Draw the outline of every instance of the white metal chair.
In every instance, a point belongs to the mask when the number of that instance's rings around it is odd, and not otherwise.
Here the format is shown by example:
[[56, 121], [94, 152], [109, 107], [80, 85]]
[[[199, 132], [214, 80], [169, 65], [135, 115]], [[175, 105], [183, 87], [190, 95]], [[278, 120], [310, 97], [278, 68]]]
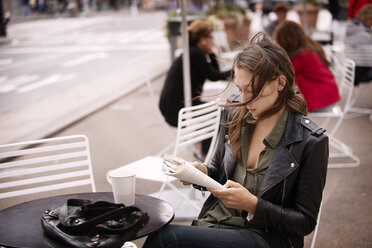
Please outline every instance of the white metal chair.
[[204, 162], [209, 162], [211, 158], [215, 144], [217, 135], [219, 128], [221, 113], [221, 109], [217, 105], [217, 101], [213, 101], [202, 104], [190, 107], [182, 108], [179, 112], [177, 132], [176, 145], [173, 154], [179, 154], [179, 151], [187, 147], [188, 146], [207, 139], [212, 138], [209, 150]]
[[344, 47], [344, 55], [345, 57], [353, 60], [357, 66], [361, 66], [372, 67], [372, 45], [367, 45], [359, 44], [353, 45], [345, 44]]
[[[349, 58], [353, 60], [357, 66], [372, 67], [372, 45], [365, 45], [361, 44], [353, 45], [349, 45], [345, 44], [344, 51], [345, 57]], [[354, 105], [357, 99], [358, 95], [359, 94], [355, 94], [354, 98], [353, 96], [352, 102], [348, 111], [349, 111], [347, 118], [351, 118], [360, 116], [365, 115], [369, 115], [370, 117], [371, 122], [372, 120], [372, 109], [356, 107], [354, 107]]]
[[[347, 90], [346, 99], [343, 108], [336, 106], [332, 109], [332, 113], [326, 112], [310, 113], [310, 116], [317, 117], [327, 117], [326, 123], [328, 123], [330, 117], [337, 117], [339, 118], [337, 122], [333, 128], [330, 133], [330, 143], [338, 148], [338, 150], [344, 151], [341, 157], [345, 156], [351, 158], [354, 162], [350, 163], [334, 164], [329, 164], [329, 168], [348, 167], [354, 167], [359, 166], [360, 162], [359, 158], [352, 154], [351, 149], [344, 144], [333, 136], [341, 124], [346, 115], [350, 109], [352, 102], [352, 97], [354, 85], [354, 77], [355, 65], [354, 61], [349, 59], [345, 59], [343, 72], [344, 74], [342, 80], [340, 84], [340, 92], [342, 96], [343, 90]], [[319, 227], [321, 214], [322, 204], [321, 204], [317, 218], [317, 224], [314, 230], [310, 247], [314, 248], [316, 240]], [[330, 154], [330, 157], [336, 157], [340, 156], [340, 154]]]
[[0, 176], [1, 180], [0, 187], [1, 191], [0, 195], [0, 199], [62, 189], [86, 185], [91, 185], [92, 192], [96, 191], [93, 175], [90, 154], [88, 138], [83, 135], [74, 135], [61, 137], [22, 142], [12, 144], [0, 145]]
[[[195, 199], [194, 190], [190, 191], [190, 187], [184, 188], [179, 188], [171, 183], [179, 180], [175, 178], [167, 176], [162, 172], [163, 159], [159, 156], [148, 156], [141, 159], [107, 172], [107, 178], [110, 172], [121, 170], [133, 170], [136, 174], [136, 178], [161, 183], [160, 189], [151, 195], [158, 197], [169, 202], [174, 206], [176, 211], [175, 218], [180, 219], [187, 219], [194, 218], [199, 213], [203, 198]], [[176, 155], [188, 146], [206, 139], [212, 138], [211, 144], [205, 162], [209, 161], [212, 155], [216, 140], [220, 122], [221, 110], [215, 101], [211, 101], [204, 104], [181, 109], [179, 113], [179, 119], [175, 146], [173, 154]], [[165, 189], [170, 187], [170, 191]]]
[[[352, 162], [341, 162], [329, 163], [328, 167], [331, 168], [356, 167], [360, 165], [360, 159], [352, 153], [352, 149], [335, 137], [335, 134], [345, 118], [346, 114], [349, 112], [352, 102], [352, 96], [353, 94], [354, 82], [355, 64], [353, 60], [346, 58], [344, 62], [343, 76], [339, 87], [341, 98], [342, 106], [341, 103], [333, 107], [331, 111], [323, 112], [313, 112], [309, 113], [309, 117], [316, 117], [325, 118], [325, 122], [321, 125], [324, 127], [329, 127], [328, 133], [330, 145], [334, 147], [338, 152], [334, 153], [330, 153], [330, 158], [348, 158], [352, 160]], [[328, 125], [331, 118], [337, 118], [336, 123], [332, 126]]]

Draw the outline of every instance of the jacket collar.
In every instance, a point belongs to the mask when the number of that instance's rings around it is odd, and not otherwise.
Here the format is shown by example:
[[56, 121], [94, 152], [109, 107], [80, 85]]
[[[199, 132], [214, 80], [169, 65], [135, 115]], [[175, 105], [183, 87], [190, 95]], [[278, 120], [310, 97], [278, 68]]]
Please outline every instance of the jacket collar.
[[303, 115], [302, 115], [290, 110], [289, 112], [286, 129], [284, 134], [283, 141], [284, 145], [287, 146], [291, 144], [302, 140], [303, 134], [303, 128], [300, 128], [303, 117]]

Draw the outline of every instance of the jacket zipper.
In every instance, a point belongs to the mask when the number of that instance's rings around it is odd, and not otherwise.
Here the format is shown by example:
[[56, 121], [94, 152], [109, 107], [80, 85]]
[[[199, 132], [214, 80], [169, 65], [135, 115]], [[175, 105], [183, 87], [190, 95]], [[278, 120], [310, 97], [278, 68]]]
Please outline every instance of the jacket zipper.
[[282, 205], [284, 208], [284, 200], [285, 196], [286, 184], [286, 178], [284, 178], [283, 188], [282, 197]]
[[291, 240], [287, 237], [288, 242], [289, 240], [290, 248], [294, 248], [293, 247]]
[[[285, 192], [286, 188], [286, 178], [284, 178], [283, 186], [282, 199], [282, 207], [284, 207]], [[291, 241], [287, 236], [287, 239], [289, 243], [291, 248], [293, 248], [293, 246]]]

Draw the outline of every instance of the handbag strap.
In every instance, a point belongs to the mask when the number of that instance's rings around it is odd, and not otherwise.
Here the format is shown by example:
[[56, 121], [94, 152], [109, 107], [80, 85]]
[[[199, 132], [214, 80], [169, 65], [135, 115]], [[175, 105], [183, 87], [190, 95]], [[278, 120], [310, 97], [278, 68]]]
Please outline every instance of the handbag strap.
[[105, 201], [99, 201], [95, 202], [90, 200], [78, 199], [68, 199], [67, 202], [67, 206], [75, 206], [80, 207], [83, 209], [81, 210], [98, 209], [112, 209], [116, 208], [125, 207], [125, 205], [121, 203], [117, 204], [118, 203], [113, 203]]
[[103, 201], [99, 201], [89, 204], [85, 204], [81, 206], [81, 209], [84, 216], [89, 219], [96, 216], [118, 208], [122, 208], [126, 206], [123, 204], [119, 204]]
[[[66, 204], [64, 204], [59, 212], [58, 216], [60, 221], [65, 225], [72, 225], [67, 223], [68, 221], [68, 217], [75, 217], [72, 215], [76, 215], [76, 217], [83, 217], [89, 219], [110, 211], [119, 208], [126, 206], [123, 204], [118, 204], [105, 201], [101, 201], [95, 202], [89, 200], [79, 199], [68, 199]], [[77, 211], [69, 211], [73, 206], [79, 210]]]
[[[60, 224], [60, 228], [67, 232], [72, 234], [76, 233], [80, 233], [98, 225], [98, 229], [102, 232], [116, 234], [122, 233], [134, 229], [147, 223], [148, 219], [147, 214], [142, 212], [139, 208], [132, 206], [126, 207], [122, 204], [115, 204], [107, 202], [98, 202], [91, 204], [91, 201], [88, 205], [86, 200], [70, 199], [64, 207], [68, 208], [70, 206], [80, 206], [84, 209], [90, 211], [90, 214], [100, 212], [99, 214], [80, 223], [76, 223], [76, 225], [71, 225], [66, 223], [66, 217], [63, 213], [67, 214], [68, 212], [66, 208], [65, 211], [61, 211], [59, 215]], [[102, 227], [99, 225], [107, 221], [112, 220], [118, 219], [122, 218], [130, 213], [135, 217], [133, 222], [128, 226], [123, 225], [117, 228], [111, 228], [106, 226]]]

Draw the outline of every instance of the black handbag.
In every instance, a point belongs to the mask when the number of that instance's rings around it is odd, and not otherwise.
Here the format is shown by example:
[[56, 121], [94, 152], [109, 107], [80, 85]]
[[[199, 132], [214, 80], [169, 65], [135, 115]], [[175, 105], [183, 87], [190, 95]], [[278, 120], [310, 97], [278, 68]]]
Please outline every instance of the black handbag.
[[66, 204], [54, 210], [46, 210], [43, 214], [41, 220], [42, 227], [46, 235], [62, 242], [70, 247], [121, 247], [127, 241], [132, 239], [140, 229], [144, 227], [148, 222], [149, 216], [138, 208], [134, 206], [125, 207], [123, 204], [116, 204], [104, 201], [93, 202], [89, 200], [73, 199], [68, 199]]

